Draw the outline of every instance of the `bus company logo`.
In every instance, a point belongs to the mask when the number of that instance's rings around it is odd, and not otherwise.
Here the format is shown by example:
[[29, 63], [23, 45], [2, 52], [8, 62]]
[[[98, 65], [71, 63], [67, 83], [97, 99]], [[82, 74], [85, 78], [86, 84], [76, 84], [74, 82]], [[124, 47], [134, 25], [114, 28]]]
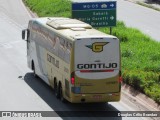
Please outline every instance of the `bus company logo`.
[[101, 52], [103, 51], [103, 47], [110, 42], [96, 42], [91, 45], [87, 45], [85, 46], [91, 49], [92, 49], [93, 52], [98, 52], [96, 53]]

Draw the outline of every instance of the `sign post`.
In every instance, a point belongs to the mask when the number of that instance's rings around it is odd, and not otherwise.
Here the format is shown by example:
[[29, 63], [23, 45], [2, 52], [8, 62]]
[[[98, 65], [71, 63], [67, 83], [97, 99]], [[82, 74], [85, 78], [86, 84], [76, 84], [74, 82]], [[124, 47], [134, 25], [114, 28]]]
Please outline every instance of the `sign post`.
[[[78, 3], [72, 3], [72, 18], [75, 18], [87, 23], [93, 26], [94, 27], [111, 27], [116, 26], [116, 1], [108, 1], [104, 2], [88, 2], [80, 3], [82, 2]], [[111, 33], [111, 28], [110, 31]]]

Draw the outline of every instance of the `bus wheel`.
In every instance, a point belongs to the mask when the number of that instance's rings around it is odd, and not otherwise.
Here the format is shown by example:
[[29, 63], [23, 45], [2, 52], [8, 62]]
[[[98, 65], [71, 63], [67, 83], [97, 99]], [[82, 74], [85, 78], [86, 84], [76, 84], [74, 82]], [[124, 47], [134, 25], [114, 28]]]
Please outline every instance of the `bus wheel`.
[[59, 92], [59, 90], [56, 82], [54, 85], [55, 94], [56, 98], [59, 98], [60, 97]]
[[32, 62], [32, 66], [33, 74], [35, 78], [39, 78], [38, 77], [35, 71], [35, 66], [33, 60]]
[[66, 101], [63, 95], [62, 88], [61, 84], [59, 87], [60, 99], [61, 101], [65, 103]]

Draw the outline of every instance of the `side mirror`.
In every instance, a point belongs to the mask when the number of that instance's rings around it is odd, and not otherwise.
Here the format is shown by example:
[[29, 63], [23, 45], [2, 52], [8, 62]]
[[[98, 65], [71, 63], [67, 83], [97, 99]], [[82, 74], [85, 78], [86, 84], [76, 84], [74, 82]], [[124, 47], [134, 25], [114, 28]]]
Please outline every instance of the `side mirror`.
[[27, 30], [22, 30], [22, 39], [25, 39], [25, 31]]
[[28, 41], [29, 35], [29, 29], [26, 29], [22, 30], [22, 39]]

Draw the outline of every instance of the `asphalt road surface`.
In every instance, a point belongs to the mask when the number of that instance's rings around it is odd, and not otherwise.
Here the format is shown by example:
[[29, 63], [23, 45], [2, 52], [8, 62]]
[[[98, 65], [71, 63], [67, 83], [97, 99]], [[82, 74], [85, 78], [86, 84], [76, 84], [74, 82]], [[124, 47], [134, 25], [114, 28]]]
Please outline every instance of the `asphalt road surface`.
[[[40, 79], [38, 78], [35, 79], [31, 70], [29, 70], [27, 66], [26, 49], [26, 42], [21, 39], [21, 33], [22, 29], [26, 27], [28, 21], [31, 17], [20, 0], [0, 0], [0, 59], [0, 111], [90, 111], [94, 110], [103, 111], [118, 111], [116, 112], [125, 111], [144, 111], [155, 110], [155, 109], [137, 100], [133, 97], [131, 97], [124, 92], [122, 94], [122, 98], [120, 102], [113, 102], [106, 104], [107, 103], [99, 104], [73, 104], [69, 103], [65, 104], [60, 102], [55, 96], [53, 90]], [[63, 117], [63, 115], [57, 112], [54, 113], [59, 117], [37, 118], [33, 118], [39, 120], [44, 119], [42, 120], [59, 119], [83, 119], [77, 116], [71, 117], [74, 115], [70, 112], [66, 112], [67, 117]], [[91, 113], [90, 117], [84, 115], [83, 118], [86, 119], [94, 119], [127, 120], [133, 120], [136, 118], [132, 117], [127, 118], [125, 117], [112, 117], [108, 118], [102, 117], [93, 117], [100, 113]], [[157, 118], [140, 117], [136, 117], [137, 120], [153, 120]], [[7, 120], [5, 119], [0, 117], [0, 120]], [[19, 118], [13, 118], [15, 120]], [[24, 119], [23, 117], [19, 119]]]
[[[131, 3], [133, 2], [129, 2], [126, 0], [108, 0], [111, 1], [117, 1], [117, 19], [121, 21], [124, 21], [125, 24], [130, 27], [137, 28], [143, 32], [143, 33], [148, 35], [152, 38], [157, 41], [160, 41], [160, 12], [146, 7], [141, 6], [137, 4]], [[75, 2], [92, 1], [108, 1], [106, 0], [71, 0]]]

